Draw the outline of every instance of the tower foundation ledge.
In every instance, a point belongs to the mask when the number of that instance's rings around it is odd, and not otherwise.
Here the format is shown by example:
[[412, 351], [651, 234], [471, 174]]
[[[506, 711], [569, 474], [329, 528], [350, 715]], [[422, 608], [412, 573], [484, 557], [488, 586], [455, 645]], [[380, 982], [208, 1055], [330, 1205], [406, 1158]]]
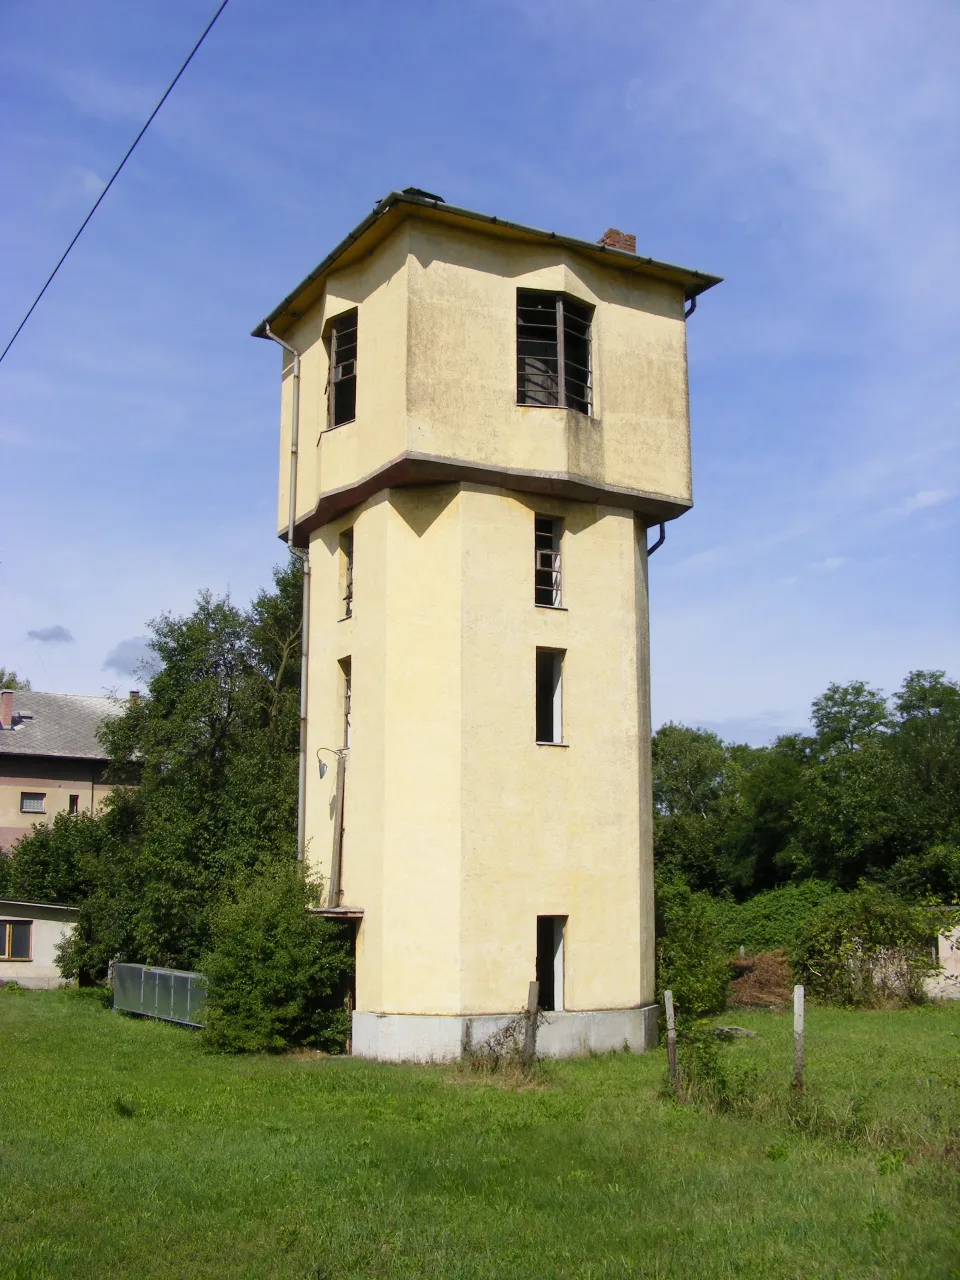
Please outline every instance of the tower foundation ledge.
[[[480, 1051], [492, 1038], [519, 1021], [521, 1014], [439, 1015], [383, 1013], [354, 1010], [352, 1025], [352, 1054], [357, 1057], [384, 1062], [440, 1062], [457, 1060], [470, 1051]], [[658, 1045], [658, 1006], [653, 1004], [629, 1008], [544, 1013], [537, 1034], [537, 1056], [552, 1058], [571, 1058], [612, 1051], [643, 1052]]]

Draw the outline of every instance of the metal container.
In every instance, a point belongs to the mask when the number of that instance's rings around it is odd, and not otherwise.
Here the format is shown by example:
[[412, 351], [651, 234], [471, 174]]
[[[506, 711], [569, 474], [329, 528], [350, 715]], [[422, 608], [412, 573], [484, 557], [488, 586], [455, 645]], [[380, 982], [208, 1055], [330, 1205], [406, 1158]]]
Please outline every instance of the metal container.
[[203, 975], [197, 973], [125, 963], [116, 963], [113, 967], [114, 1009], [196, 1027], [204, 1026], [203, 1015], [206, 997], [206, 982]]

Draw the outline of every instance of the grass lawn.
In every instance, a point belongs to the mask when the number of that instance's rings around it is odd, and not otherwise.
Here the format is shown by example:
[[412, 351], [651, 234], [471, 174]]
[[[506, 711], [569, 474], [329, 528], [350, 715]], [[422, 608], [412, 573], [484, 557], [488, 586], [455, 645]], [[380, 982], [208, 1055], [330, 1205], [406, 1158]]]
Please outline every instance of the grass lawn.
[[312, 1056], [226, 1058], [207, 1055], [191, 1031], [117, 1015], [83, 993], [0, 993], [0, 1277], [298, 1277], [321, 1280], [349, 1277], [518, 1277], [960, 1277], [960, 1069], [960, 1007], [863, 1014], [808, 1009], [808, 1133], [792, 1128], [782, 1098], [789, 1078], [792, 1035], [789, 1015], [737, 1013], [729, 1018], [760, 1033], [728, 1049], [735, 1071], [755, 1075], [756, 1115], [712, 1114], [662, 1099], [663, 1054], [609, 1056], [547, 1066], [537, 1087], [507, 1088], [451, 1068], [388, 1067]]

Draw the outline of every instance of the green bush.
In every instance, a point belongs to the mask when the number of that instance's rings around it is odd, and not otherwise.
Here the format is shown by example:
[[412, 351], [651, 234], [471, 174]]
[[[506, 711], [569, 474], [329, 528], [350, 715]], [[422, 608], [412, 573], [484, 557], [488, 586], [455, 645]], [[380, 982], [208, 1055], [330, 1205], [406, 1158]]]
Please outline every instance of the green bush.
[[725, 1008], [731, 977], [728, 948], [718, 929], [718, 904], [706, 893], [692, 891], [682, 879], [660, 881], [657, 889], [658, 944], [657, 948], [658, 994], [669, 988], [673, 993], [678, 1029], [687, 1029], [698, 1019]]
[[810, 880], [759, 894], [741, 903], [726, 901], [717, 903], [718, 925], [731, 952], [743, 946], [748, 955], [782, 949], [792, 956], [796, 947], [798, 933], [816, 911], [836, 890], [824, 881]]
[[352, 965], [352, 948], [347, 931], [349, 927], [311, 914], [308, 909], [319, 901], [319, 888], [306, 882], [298, 866], [283, 863], [247, 879], [233, 899], [221, 905], [213, 916], [212, 945], [202, 964], [208, 983], [207, 1020], [203, 1038], [210, 1047], [223, 1052], [277, 1052], [293, 1046], [308, 1046], [334, 1051], [341, 1050], [351, 1030], [344, 1003]]
[[795, 977], [814, 996], [841, 1005], [867, 1007], [885, 1002], [912, 1003], [923, 1001], [923, 980], [937, 971], [932, 952], [933, 937], [948, 920], [935, 917], [927, 907], [903, 900], [882, 886], [863, 886], [857, 890], [828, 897], [798, 931], [794, 958]]

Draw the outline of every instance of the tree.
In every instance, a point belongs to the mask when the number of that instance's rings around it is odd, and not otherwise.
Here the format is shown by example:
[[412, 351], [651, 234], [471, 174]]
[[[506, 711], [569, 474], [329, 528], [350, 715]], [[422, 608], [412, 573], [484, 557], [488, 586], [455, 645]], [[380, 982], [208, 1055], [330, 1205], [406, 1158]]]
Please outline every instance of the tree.
[[19, 678], [16, 672], [0, 666], [0, 689], [18, 691], [33, 691], [29, 679]]
[[[262, 592], [246, 612], [205, 592], [190, 615], [180, 618], [165, 615], [151, 623], [151, 644], [158, 662], [147, 693], [102, 727], [102, 739], [111, 759], [111, 778], [118, 784], [140, 781], [137, 792], [120, 792], [101, 828], [101, 847], [90, 859], [90, 892], [82, 905], [71, 962], [75, 973], [102, 974], [110, 958], [195, 969], [210, 946], [212, 919], [240, 877], [295, 858], [297, 756], [299, 741], [299, 638], [302, 579], [299, 561], [293, 560], [275, 575], [274, 592]], [[122, 826], [122, 850], [113, 848]]]
[[846, 685], [830, 684], [825, 693], [812, 701], [811, 719], [815, 729], [817, 747], [823, 754], [839, 749], [854, 750], [867, 741], [888, 730], [890, 725], [886, 699], [881, 691], [872, 688], [863, 681], [852, 681]]
[[716, 734], [699, 728], [692, 728], [671, 722], [662, 726], [653, 737], [652, 744], [654, 808], [661, 817], [692, 816], [704, 818], [717, 799], [723, 781], [726, 759], [724, 744]]
[[88, 814], [71, 815], [61, 812], [55, 816], [52, 825], [34, 825], [31, 832], [19, 840], [9, 861], [6, 887], [11, 896], [27, 901], [75, 905], [83, 899], [89, 890], [87, 861], [92, 849], [96, 848], [100, 839], [99, 823]]

